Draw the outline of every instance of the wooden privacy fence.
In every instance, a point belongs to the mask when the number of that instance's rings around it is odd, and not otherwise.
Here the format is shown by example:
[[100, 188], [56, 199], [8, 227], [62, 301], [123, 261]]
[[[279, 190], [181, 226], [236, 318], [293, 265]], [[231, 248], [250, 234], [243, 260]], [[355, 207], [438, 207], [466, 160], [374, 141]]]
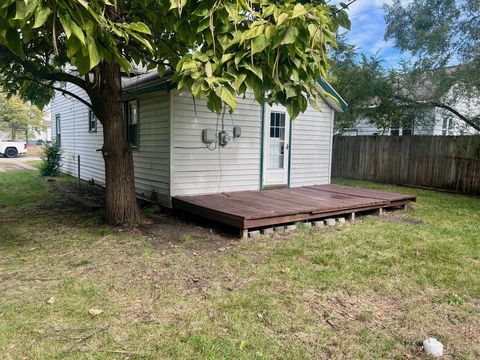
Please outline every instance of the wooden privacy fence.
[[480, 136], [338, 136], [334, 136], [333, 148], [332, 177], [366, 180], [389, 183], [429, 187], [470, 194], [480, 194]]

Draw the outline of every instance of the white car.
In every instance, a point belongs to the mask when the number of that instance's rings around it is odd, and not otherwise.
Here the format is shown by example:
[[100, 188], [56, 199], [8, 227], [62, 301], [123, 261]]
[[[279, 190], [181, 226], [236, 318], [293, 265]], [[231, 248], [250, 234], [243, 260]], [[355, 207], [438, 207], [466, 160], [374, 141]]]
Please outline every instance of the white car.
[[4, 154], [2, 155], [7, 158], [12, 158], [17, 157], [18, 154], [26, 154], [27, 152], [27, 145], [25, 142], [7, 141], [0, 141], [0, 154]]

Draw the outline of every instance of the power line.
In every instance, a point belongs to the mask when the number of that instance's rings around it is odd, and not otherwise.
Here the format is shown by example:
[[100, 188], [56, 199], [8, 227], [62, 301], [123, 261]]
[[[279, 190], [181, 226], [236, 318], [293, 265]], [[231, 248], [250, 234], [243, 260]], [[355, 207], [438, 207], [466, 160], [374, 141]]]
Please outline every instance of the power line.
[[344, 6], [343, 6], [334, 13], [337, 13], [345, 9], [346, 8], [347, 8], [352, 4], [356, 2], [358, 0], [353, 0], [351, 1]]

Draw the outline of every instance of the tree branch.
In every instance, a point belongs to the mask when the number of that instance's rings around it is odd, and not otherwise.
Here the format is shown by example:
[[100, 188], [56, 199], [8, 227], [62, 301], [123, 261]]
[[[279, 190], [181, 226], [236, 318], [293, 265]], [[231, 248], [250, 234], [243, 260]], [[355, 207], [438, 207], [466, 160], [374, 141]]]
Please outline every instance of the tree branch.
[[5, 53], [10, 54], [9, 58], [13, 61], [19, 64], [28, 72], [32, 74], [32, 76], [37, 77], [40, 79], [59, 82], [68, 82], [73, 84], [83, 89], [91, 98], [92, 92], [91, 82], [83, 79], [78, 76], [64, 72], [53, 72], [48, 70], [48, 66], [43, 66], [45, 67], [39, 69], [31, 63], [12, 53], [4, 46], [0, 45], [0, 51], [5, 50]]
[[66, 95], [70, 96], [85, 105], [89, 108], [93, 110], [93, 106], [87, 101], [81, 97], [74, 93], [70, 91], [60, 87], [55, 86], [51, 84], [47, 84], [36, 79], [31, 78], [22, 76], [21, 78], [27, 81], [31, 81], [43, 86], [54, 90], [60, 92], [64, 95]]
[[470, 118], [467, 117], [452, 107], [448, 105], [442, 103], [436, 102], [431, 102], [432, 105], [437, 107], [442, 108], [452, 113], [458, 117], [466, 123], [475, 129], [475, 130], [480, 131], [480, 117]]

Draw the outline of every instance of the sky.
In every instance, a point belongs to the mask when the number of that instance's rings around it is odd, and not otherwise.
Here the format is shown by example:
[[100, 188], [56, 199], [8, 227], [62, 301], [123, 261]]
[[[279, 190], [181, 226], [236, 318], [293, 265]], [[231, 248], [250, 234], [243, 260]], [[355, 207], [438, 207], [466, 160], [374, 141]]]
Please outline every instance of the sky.
[[[386, 27], [384, 18], [385, 12], [383, 9], [384, 2], [391, 3], [391, 1], [379, 0], [357, 0], [349, 6], [349, 13], [352, 24], [351, 30], [347, 32], [347, 38], [349, 43], [357, 46], [361, 52], [369, 55], [373, 55], [377, 53], [384, 61], [384, 66], [388, 68], [397, 66], [402, 57], [398, 50], [394, 48], [393, 41], [384, 41], [384, 35]], [[337, 3], [340, 1], [334, 1]]]

